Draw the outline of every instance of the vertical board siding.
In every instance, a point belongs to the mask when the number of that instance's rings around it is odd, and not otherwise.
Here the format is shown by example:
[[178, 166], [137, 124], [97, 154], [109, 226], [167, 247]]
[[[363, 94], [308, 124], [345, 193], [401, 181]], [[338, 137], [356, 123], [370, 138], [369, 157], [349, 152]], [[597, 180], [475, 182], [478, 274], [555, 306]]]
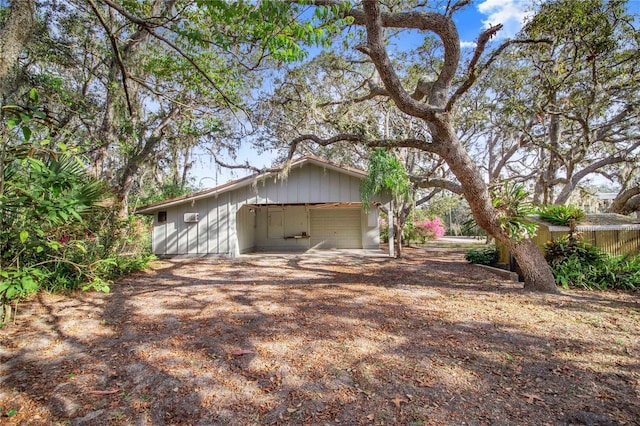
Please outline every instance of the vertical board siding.
[[[542, 249], [544, 249], [545, 244], [555, 238], [546, 226], [539, 225], [536, 231], [536, 235], [534, 236], [533, 240], [536, 244], [536, 245]], [[507, 257], [507, 263], [509, 261]]]
[[289, 237], [297, 235], [302, 235], [303, 232], [308, 233], [307, 212], [305, 206], [287, 206], [284, 211], [284, 236]]
[[197, 204], [199, 216], [199, 221], [197, 225], [197, 254], [208, 254], [208, 245], [209, 215], [209, 210], [207, 200], [199, 200]]
[[218, 228], [218, 208], [217, 197], [212, 197], [207, 200], [208, 212], [207, 219], [208, 217], [207, 240], [207, 253], [219, 253]]
[[158, 223], [158, 212], [154, 213], [152, 240], [152, 250], [154, 254], [166, 254], [166, 233], [167, 223]]
[[298, 187], [299, 193], [298, 199], [299, 197], [300, 202], [309, 202], [311, 193], [311, 177], [309, 173], [304, 173], [300, 169], [300, 176], [301, 174], [300, 183]]
[[187, 254], [198, 254], [198, 222], [194, 223], [187, 223], [187, 236], [188, 240], [187, 247]]
[[367, 213], [361, 208], [361, 222], [362, 244], [362, 248], [367, 249], [378, 249], [380, 244], [380, 238], [378, 224], [379, 211], [377, 207], [372, 207]]
[[178, 254], [178, 208], [167, 209], [167, 215], [166, 232], [167, 238], [166, 247], [166, 251], [165, 253], [170, 255], [174, 254]]
[[299, 170], [292, 171], [287, 179], [282, 182], [284, 192], [285, 192], [288, 200], [299, 200], [299, 184], [301, 183], [299, 179], [295, 179], [296, 175], [300, 175], [299, 171]]
[[337, 174], [330, 171], [328, 173], [328, 181], [327, 183], [329, 187], [329, 199], [333, 201], [341, 201], [340, 196], [340, 176]]
[[[154, 252], [158, 254], [187, 254], [191, 255], [222, 254], [233, 255], [256, 249], [309, 249], [310, 239], [288, 238], [305, 232], [310, 236], [310, 223], [308, 206], [286, 206], [287, 204], [320, 203], [360, 203], [360, 178], [314, 164], [305, 164], [291, 169], [285, 180], [275, 175], [253, 182], [248, 185], [189, 203], [167, 208], [167, 224], [154, 224], [153, 237]], [[378, 225], [370, 226], [367, 213], [359, 211], [359, 227], [354, 231], [360, 235], [360, 246], [377, 249], [379, 243]], [[268, 233], [268, 209], [258, 204], [270, 204], [284, 208], [283, 236], [278, 239], [270, 239]], [[184, 223], [184, 213], [199, 213], [199, 221], [195, 223]], [[254, 213], [250, 213], [248, 204], [253, 206]], [[354, 236], [350, 235], [347, 239], [352, 240]]]
[[184, 205], [181, 205], [177, 212], [176, 224], [177, 222], [177, 232], [178, 254], [187, 254], [188, 250], [188, 244], [187, 225], [182, 218], [187, 211], [188, 207]]
[[270, 176], [265, 179], [257, 181], [255, 186], [252, 184], [234, 191], [236, 204], [238, 209], [245, 204], [272, 204], [305, 203], [352, 202], [360, 202], [360, 179], [352, 176], [319, 167], [315, 165], [307, 165], [302, 168], [296, 167], [292, 169], [286, 179]]
[[360, 180], [353, 177], [349, 176], [350, 182], [350, 187], [351, 191], [350, 192], [349, 199], [356, 199], [360, 200]]
[[[238, 210], [236, 217], [239, 251], [241, 253], [253, 251], [255, 247], [255, 226], [256, 214], [255, 210], [245, 205]], [[250, 210], [254, 210], [253, 214]]]
[[[291, 250], [305, 250], [309, 248], [307, 238], [290, 238], [308, 231], [308, 221], [307, 208], [304, 206], [286, 206], [284, 207], [262, 207], [256, 209], [256, 217], [255, 250], [260, 251]], [[270, 216], [275, 214], [282, 219], [282, 227], [278, 227], [277, 231], [277, 235], [273, 235], [276, 230], [270, 230]]]
[[319, 187], [319, 192], [318, 196], [319, 202], [329, 202], [331, 199], [331, 192], [330, 183], [326, 181], [328, 176], [330, 172], [325, 168], [318, 168], [318, 175], [317, 184]]

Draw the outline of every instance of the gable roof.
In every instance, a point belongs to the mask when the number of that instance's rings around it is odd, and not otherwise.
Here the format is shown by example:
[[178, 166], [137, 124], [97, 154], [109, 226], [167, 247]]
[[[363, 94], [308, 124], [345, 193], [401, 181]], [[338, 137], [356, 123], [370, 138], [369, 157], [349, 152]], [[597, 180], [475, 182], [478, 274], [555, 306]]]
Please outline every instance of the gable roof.
[[[250, 185], [257, 180], [263, 180], [277, 175], [284, 169], [284, 165], [280, 165], [268, 171], [247, 176], [243, 178], [237, 179], [212, 188], [146, 205], [136, 209], [135, 212], [140, 214], [151, 213], [161, 209], [217, 195]], [[367, 176], [367, 172], [358, 169], [340, 165], [312, 155], [307, 155], [291, 161], [290, 167], [312, 164], [352, 176], [358, 178], [363, 179]]]

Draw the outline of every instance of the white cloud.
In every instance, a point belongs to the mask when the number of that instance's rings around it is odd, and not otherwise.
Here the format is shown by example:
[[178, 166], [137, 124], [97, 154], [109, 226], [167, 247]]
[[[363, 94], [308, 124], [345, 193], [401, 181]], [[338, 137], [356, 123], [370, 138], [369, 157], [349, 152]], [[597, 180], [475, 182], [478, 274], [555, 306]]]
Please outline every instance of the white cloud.
[[485, 0], [477, 5], [477, 11], [488, 17], [482, 21], [486, 28], [492, 25], [503, 24], [503, 28], [498, 34], [498, 38], [508, 38], [514, 36], [521, 28], [525, 20], [533, 14], [531, 8], [532, 4], [532, 0]]
[[476, 42], [465, 41], [461, 41], [460, 44], [461, 49], [464, 49], [469, 48], [469, 49], [477, 47], [476, 46]]

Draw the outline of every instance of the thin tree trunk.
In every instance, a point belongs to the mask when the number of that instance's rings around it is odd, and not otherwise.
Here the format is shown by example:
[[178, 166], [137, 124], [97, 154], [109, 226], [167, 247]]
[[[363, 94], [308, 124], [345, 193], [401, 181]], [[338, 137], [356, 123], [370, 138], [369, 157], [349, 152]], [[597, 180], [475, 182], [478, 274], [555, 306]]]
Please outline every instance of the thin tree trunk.
[[128, 213], [128, 203], [129, 195], [135, 182], [135, 178], [142, 165], [149, 157], [158, 144], [162, 141], [164, 129], [168, 126], [180, 111], [178, 107], [173, 107], [153, 130], [150, 135], [146, 140], [141, 150], [137, 153], [132, 155], [128, 158], [122, 174], [117, 196], [120, 202], [120, 215], [124, 218]]
[[394, 241], [395, 257], [398, 258], [402, 258], [402, 229], [399, 223], [396, 221], [394, 224], [394, 229], [395, 237]]
[[188, 175], [188, 173], [191, 168], [190, 158], [191, 148], [192, 147], [189, 146], [185, 147], [184, 156], [184, 161], [182, 169], [182, 173], [180, 183], [180, 189], [183, 190], [186, 186]]

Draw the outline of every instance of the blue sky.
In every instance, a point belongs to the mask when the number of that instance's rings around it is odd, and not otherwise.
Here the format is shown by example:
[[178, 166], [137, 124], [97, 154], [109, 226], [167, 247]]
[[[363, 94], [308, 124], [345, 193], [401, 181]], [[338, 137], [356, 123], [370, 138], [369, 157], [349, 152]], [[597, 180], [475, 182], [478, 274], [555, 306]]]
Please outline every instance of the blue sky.
[[511, 37], [519, 31], [525, 19], [530, 16], [531, 0], [480, 0], [467, 7], [454, 16], [459, 30], [462, 46], [473, 46], [473, 42], [477, 37], [481, 30], [491, 25], [502, 23], [504, 27], [497, 35], [497, 39], [503, 39]]
[[[532, 0], [477, 0], [454, 15], [463, 48], [474, 48], [474, 42], [481, 31], [488, 26], [502, 23], [504, 27], [497, 35], [493, 42], [497, 42], [513, 36], [519, 31], [523, 23], [531, 13]], [[203, 155], [193, 169], [191, 174], [195, 177], [195, 184], [204, 187], [209, 187], [224, 183], [229, 180], [236, 179], [251, 173], [240, 170], [232, 171], [227, 170], [217, 171], [212, 167], [206, 159], [207, 155]], [[276, 155], [268, 152], [257, 155], [248, 143], [241, 147], [236, 162], [241, 163], [247, 161], [257, 168], [270, 166]], [[632, 13], [640, 14], [640, 0], [629, 0], [629, 8]]]

